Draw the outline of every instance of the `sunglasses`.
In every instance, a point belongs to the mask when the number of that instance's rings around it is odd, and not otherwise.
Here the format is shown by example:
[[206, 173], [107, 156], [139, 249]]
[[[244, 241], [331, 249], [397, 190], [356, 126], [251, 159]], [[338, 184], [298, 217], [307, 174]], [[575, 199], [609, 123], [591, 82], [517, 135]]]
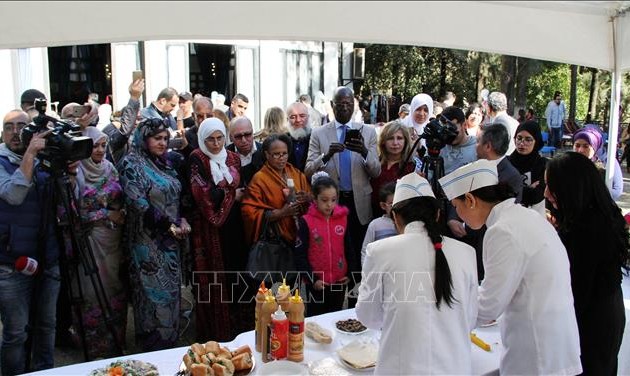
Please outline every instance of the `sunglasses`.
[[162, 127], [169, 128], [169, 125], [166, 119], [155, 118], [151, 118], [143, 121], [141, 124], [148, 127], [152, 129], [154, 129]]
[[246, 132], [244, 133], [236, 134], [232, 137], [236, 140], [241, 140], [245, 138], [250, 138], [253, 134], [253, 132]]

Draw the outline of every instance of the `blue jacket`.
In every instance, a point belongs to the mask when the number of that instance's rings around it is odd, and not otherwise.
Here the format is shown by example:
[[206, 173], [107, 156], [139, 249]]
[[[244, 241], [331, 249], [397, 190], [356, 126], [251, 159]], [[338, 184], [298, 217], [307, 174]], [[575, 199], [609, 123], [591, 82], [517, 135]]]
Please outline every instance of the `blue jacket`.
[[[40, 170], [36, 174], [36, 181], [30, 188], [24, 200], [19, 205], [11, 204], [0, 198], [0, 264], [14, 264], [16, 259], [20, 256], [27, 256], [40, 261], [37, 253], [37, 247], [41, 224], [42, 206], [44, 198], [43, 188], [49, 176]], [[45, 252], [47, 265], [53, 265], [58, 262], [59, 248], [55, 233], [55, 226], [56, 218], [54, 212], [49, 215], [49, 223], [47, 231]], [[8, 158], [0, 155], [0, 164], [8, 174], [13, 174], [19, 166], [10, 162]]]

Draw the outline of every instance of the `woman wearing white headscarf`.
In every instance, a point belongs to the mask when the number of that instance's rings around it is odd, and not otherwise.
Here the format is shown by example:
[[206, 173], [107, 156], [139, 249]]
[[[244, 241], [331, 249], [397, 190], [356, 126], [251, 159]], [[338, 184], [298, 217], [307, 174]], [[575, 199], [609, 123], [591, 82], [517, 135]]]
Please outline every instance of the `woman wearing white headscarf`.
[[[226, 341], [233, 338], [230, 323], [231, 313], [227, 298], [231, 288], [223, 271], [233, 269], [229, 264], [232, 256], [233, 247], [225, 242], [226, 235], [239, 230], [231, 227], [223, 226], [230, 215], [235, 202], [240, 179], [240, 159], [237, 154], [225, 149], [226, 132], [224, 124], [218, 118], [208, 118], [201, 123], [198, 132], [199, 148], [190, 154], [191, 188], [196, 205], [196, 211], [192, 219], [193, 272], [220, 272], [211, 274], [200, 273], [195, 285], [198, 290], [199, 302], [197, 306], [197, 339], [205, 341], [210, 338], [219, 341]], [[221, 286], [208, 290], [211, 283], [215, 286], [218, 282]], [[242, 230], [238, 236], [242, 237]]]
[[411, 102], [409, 115], [403, 120], [405, 125], [410, 128], [413, 128], [415, 132], [412, 132], [412, 141], [416, 140], [418, 136], [422, 134], [426, 125], [433, 114], [433, 99], [429, 95], [422, 93], [414, 96]]
[[[81, 161], [77, 173], [77, 183], [79, 191], [79, 205], [83, 226], [88, 228], [88, 237], [113, 316], [113, 325], [123, 345], [127, 314], [127, 298], [125, 286], [119, 277], [122, 255], [121, 245], [122, 225], [124, 223], [123, 194], [117, 171], [113, 164], [105, 158], [108, 137], [95, 127], [90, 126], [83, 129], [83, 135], [93, 139], [93, 147], [91, 156]], [[91, 358], [118, 355], [115, 344], [105, 324], [105, 320], [88, 276], [80, 272], [81, 284], [84, 288], [83, 323], [87, 348]]]

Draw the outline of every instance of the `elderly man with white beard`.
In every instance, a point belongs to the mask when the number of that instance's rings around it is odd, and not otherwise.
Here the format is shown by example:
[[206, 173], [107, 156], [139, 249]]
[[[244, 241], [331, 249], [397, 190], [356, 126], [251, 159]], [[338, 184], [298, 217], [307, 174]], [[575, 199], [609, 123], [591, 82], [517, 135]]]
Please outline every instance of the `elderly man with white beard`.
[[286, 111], [289, 124], [289, 136], [291, 137], [292, 143], [289, 158], [289, 163], [304, 173], [307, 158], [311, 132], [308, 107], [300, 102], [295, 102], [288, 106]]

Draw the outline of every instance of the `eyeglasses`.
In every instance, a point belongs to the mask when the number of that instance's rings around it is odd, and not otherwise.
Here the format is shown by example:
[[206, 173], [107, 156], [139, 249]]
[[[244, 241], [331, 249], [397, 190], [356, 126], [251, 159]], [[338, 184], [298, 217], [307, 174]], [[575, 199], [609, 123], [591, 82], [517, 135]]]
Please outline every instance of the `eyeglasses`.
[[216, 137], [207, 137], [204, 141], [212, 144], [219, 144], [223, 143], [224, 139], [224, 136], [220, 136]]
[[298, 118], [303, 119], [305, 119], [309, 116], [306, 114], [296, 114], [298, 115], [293, 115], [289, 116], [289, 119], [294, 121], [298, 119]]
[[22, 130], [26, 125], [26, 123], [22, 122], [17, 123], [9, 122], [8, 122], [3, 124], [3, 130], [6, 131], [12, 131], [17, 132]]
[[272, 158], [276, 159], [277, 160], [287, 157], [288, 157], [288, 152], [277, 152], [279, 153], [275, 153], [271, 154]]
[[254, 132], [246, 132], [244, 133], [236, 134], [232, 136], [235, 140], [241, 140], [245, 138], [249, 138], [252, 137], [253, 133]]
[[534, 143], [534, 138], [530, 137], [515, 136], [515, 142], [518, 143], [531, 144], [533, 141]]

